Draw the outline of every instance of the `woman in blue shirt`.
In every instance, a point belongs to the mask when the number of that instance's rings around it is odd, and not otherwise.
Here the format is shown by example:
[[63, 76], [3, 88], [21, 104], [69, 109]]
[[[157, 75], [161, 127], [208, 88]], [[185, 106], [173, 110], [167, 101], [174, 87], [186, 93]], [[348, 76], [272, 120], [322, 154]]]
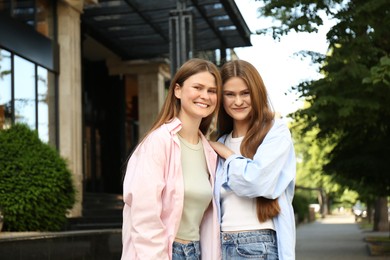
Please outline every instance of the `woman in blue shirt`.
[[273, 259], [286, 260], [295, 259], [295, 223], [292, 203], [294, 192], [296, 167], [295, 154], [290, 131], [281, 119], [276, 119], [268, 100], [267, 91], [260, 75], [253, 65], [243, 60], [236, 60], [225, 63], [221, 69], [221, 73], [223, 84], [223, 96], [218, 120], [220, 137], [218, 142], [210, 142], [213, 147], [220, 157], [217, 169], [215, 191], [216, 201], [220, 201], [219, 206], [219, 213], [221, 224], [222, 254], [223, 259]]

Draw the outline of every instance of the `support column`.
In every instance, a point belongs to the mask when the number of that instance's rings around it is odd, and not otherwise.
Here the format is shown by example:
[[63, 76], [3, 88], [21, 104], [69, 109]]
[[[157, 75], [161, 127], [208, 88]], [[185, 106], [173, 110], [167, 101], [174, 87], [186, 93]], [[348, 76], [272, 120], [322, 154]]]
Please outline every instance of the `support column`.
[[71, 217], [77, 217], [82, 215], [83, 178], [82, 167], [82, 103], [81, 96], [82, 92], [81, 85], [81, 69], [80, 26], [80, 7], [71, 6], [64, 1], [58, 1], [58, 40], [60, 47], [60, 63], [59, 86], [59, 150], [61, 155], [68, 161], [68, 165], [73, 175], [73, 179], [76, 192], [76, 202], [69, 215]]
[[180, 66], [189, 59], [193, 57], [194, 51], [194, 45], [193, 18], [191, 10], [186, 8], [186, 0], [176, 0], [176, 9], [170, 11], [169, 26], [170, 52], [171, 70], [171, 74], [172, 78], [175, 73]]
[[146, 73], [138, 75], [138, 82], [139, 114], [139, 136], [141, 139], [148, 130], [149, 130], [156, 118], [163, 104], [165, 97], [165, 88], [164, 84], [165, 82], [164, 78], [161, 74], [155, 73]]
[[124, 62], [120, 60], [110, 60], [106, 62], [110, 75], [137, 75], [137, 87], [136, 85], [138, 95], [139, 127], [139, 137], [142, 138], [147, 131], [148, 131], [155, 120], [164, 102], [166, 96], [165, 91], [165, 83], [170, 77], [169, 67], [168, 62], [163, 60], [151, 61], [132, 61]]

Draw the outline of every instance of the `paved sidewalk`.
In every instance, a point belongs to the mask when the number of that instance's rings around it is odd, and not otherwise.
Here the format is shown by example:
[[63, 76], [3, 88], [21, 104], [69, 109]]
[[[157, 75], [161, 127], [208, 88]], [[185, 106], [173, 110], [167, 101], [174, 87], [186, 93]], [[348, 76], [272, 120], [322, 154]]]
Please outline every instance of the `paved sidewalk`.
[[364, 240], [365, 236], [376, 235], [381, 235], [385, 236], [389, 234], [386, 232], [376, 233], [378, 232], [366, 232], [358, 228], [358, 224], [355, 223], [354, 216], [350, 214], [338, 214], [329, 216], [323, 219], [320, 219], [312, 223], [300, 225], [297, 229], [296, 260], [301, 260], [363, 260], [389, 260], [388, 256], [386, 257], [370, 256], [369, 253], [366, 242]]

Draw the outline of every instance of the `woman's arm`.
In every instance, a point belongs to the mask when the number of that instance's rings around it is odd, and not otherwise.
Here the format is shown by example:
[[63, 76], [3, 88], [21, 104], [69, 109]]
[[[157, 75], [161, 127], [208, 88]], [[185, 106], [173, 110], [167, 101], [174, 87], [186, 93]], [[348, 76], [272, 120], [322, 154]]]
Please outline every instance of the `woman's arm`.
[[[252, 198], [261, 196], [272, 199], [278, 198], [295, 179], [295, 154], [289, 130], [284, 124], [279, 124], [269, 132], [263, 142], [259, 147], [256, 152], [253, 159], [247, 158], [243, 156], [235, 154], [231, 154], [226, 160], [224, 164], [224, 170], [226, 173], [226, 177], [224, 185], [232, 190], [238, 195]], [[224, 148], [218, 145], [217, 149], [226, 156], [228, 154]]]
[[220, 142], [209, 141], [210, 144], [213, 149], [217, 152], [219, 156], [225, 159], [226, 159], [230, 156], [234, 154], [234, 152], [222, 143]]
[[164, 143], [150, 135], [140, 146], [130, 159], [127, 168], [126, 176], [124, 182], [124, 198], [127, 209], [124, 213], [123, 220], [126, 230], [123, 237], [123, 244], [127, 243], [132, 244], [133, 249], [139, 259], [168, 259], [168, 244], [165, 234], [166, 230], [161, 218], [162, 208], [162, 194], [165, 187], [165, 180], [164, 176], [165, 162], [164, 148]]

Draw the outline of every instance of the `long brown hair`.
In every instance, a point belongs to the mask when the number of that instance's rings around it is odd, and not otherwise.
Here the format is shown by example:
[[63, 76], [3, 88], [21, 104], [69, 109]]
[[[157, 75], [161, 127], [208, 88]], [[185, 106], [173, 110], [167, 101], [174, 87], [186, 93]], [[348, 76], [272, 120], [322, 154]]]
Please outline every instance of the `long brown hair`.
[[[139, 144], [153, 131], [165, 123], [169, 122], [179, 115], [181, 107], [180, 99], [175, 96], [174, 90], [177, 84], [182, 87], [185, 80], [194, 75], [201, 72], [210, 72], [214, 76], [217, 90], [217, 102], [215, 111], [208, 116], [202, 119], [200, 124], [199, 129], [206, 136], [217, 127], [210, 128], [211, 124], [215, 122], [214, 118], [217, 117], [222, 93], [222, 82], [219, 70], [216, 65], [209, 61], [197, 58], [193, 58], [184, 63], [175, 74], [174, 78], [171, 81], [165, 101], [153, 125], [140, 140]], [[122, 167], [122, 174], [124, 179], [126, 171], [127, 164], [132, 154], [136, 150], [134, 149], [129, 155]]]
[[184, 81], [195, 74], [202, 72], [209, 72], [214, 76], [217, 89], [217, 101], [216, 108], [214, 112], [208, 116], [202, 119], [199, 128], [201, 132], [205, 135], [207, 135], [211, 124], [218, 113], [222, 91], [221, 87], [222, 85], [221, 77], [218, 68], [212, 62], [205, 60], [197, 58], [193, 58], [184, 63], [179, 69], [176, 73], [170, 84], [167, 96], [158, 116], [155, 122], [145, 136], [165, 123], [170, 121], [178, 116], [181, 108], [181, 104], [180, 100], [175, 95], [175, 87], [177, 83], [182, 88]]
[[[250, 114], [248, 131], [245, 135], [240, 148], [241, 154], [246, 157], [252, 159], [274, 122], [274, 113], [268, 99], [267, 90], [259, 73], [253, 65], [243, 60], [234, 60], [224, 64], [221, 69], [222, 84], [223, 84], [232, 77], [240, 77], [246, 84], [250, 93], [251, 103], [252, 109]], [[256, 202], [257, 216], [260, 222], [263, 222], [278, 215], [280, 211], [280, 208], [277, 199], [269, 199], [262, 197], [257, 197]], [[230, 133], [233, 129], [233, 120], [226, 112], [221, 101], [221, 106], [218, 118], [218, 124], [219, 134], [221, 135]]]

